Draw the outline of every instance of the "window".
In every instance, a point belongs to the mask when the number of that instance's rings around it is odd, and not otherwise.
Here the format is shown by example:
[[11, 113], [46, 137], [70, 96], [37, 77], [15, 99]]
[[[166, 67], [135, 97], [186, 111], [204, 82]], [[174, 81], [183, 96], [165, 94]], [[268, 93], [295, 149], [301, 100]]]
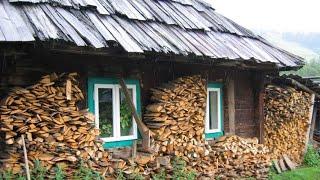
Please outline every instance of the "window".
[[222, 129], [223, 123], [222, 125], [223, 119], [222, 108], [222, 91], [221, 93], [222, 84], [216, 83], [209, 83], [207, 91], [207, 101], [206, 114], [205, 129], [206, 137], [216, 137], [222, 135]]
[[[121, 87], [116, 79], [89, 79], [88, 88], [89, 88], [88, 95], [88, 99], [89, 107], [90, 111], [95, 114], [95, 123], [96, 127], [100, 129], [100, 136], [102, 140], [108, 143], [109, 142], [125, 141], [130, 140], [137, 139], [137, 127], [136, 123], [133, 118], [131, 110], [125, 98], [124, 92], [122, 91]], [[140, 108], [137, 108], [139, 103], [138, 99], [140, 96], [137, 97], [137, 91], [141, 92], [138, 86], [138, 81], [128, 81], [127, 79], [126, 84], [134, 104], [140, 114]]]

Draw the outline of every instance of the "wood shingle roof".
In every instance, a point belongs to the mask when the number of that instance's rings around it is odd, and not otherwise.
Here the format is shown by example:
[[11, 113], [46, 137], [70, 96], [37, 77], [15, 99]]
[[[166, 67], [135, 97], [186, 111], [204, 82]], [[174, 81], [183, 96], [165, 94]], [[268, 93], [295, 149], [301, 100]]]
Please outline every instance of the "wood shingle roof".
[[199, 0], [1, 0], [0, 5], [0, 42], [14, 42], [60, 40], [73, 43], [78, 46], [91, 46], [97, 48], [105, 48], [117, 42], [125, 51], [132, 53], [159, 52], [159, 53], [202, 56], [214, 59], [243, 60], [252, 60], [258, 63], [275, 63], [279, 67], [297, 67], [303, 65], [302, 58], [280, 49], [272, 45], [267, 41], [229, 19], [219, 14], [208, 4]]

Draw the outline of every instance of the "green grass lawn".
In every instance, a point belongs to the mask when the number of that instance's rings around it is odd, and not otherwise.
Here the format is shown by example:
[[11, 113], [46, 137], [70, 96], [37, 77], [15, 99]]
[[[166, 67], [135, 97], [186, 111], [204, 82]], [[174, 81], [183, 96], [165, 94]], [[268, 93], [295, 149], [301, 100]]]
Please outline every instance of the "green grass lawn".
[[272, 180], [320, 180], [320, 167], [306, 167], [304, 168], [300, 168], [293, 171], [289, 171], [283, 172], [285, 173], [271, 175], [269, 179]]

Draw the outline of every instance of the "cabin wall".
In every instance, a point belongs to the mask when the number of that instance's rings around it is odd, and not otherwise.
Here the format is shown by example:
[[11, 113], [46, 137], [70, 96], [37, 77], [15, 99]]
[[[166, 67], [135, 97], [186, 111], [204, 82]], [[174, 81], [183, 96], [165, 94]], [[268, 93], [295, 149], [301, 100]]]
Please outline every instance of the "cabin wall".
[[[252, 82], [256, 72], [245, 70], [237, 70], [230, 68], [212, 66], [196, 64], [188, 64], [168, 62], [156, 62], [152, 60], [145, 60], [143, 61], [137, 60], [95, 56], [62, 54], [38, 54], [16, 59], [7, 59], [8, 63], [1, 73], [0, 81], [1, 83], [0, 92], [0, 96], [3, 97], [7, 94], [9, 89], [15, 86], [20, 86], [25, 87], [37, 82], [40, 76], [54, 72], [78, 72], [80, 76], [80, 86], [86, 96], [87, 90], [87, 77], [115, 77], [122, 76], [126, 78], [132, 78], [139, 79], [141, 87], [142, 111], [149, 102], [150, 96], [150, 88], [156, 87], [162, 84], [181, 76], [197, 74], [201, 74], [210, 82], [220, 82], [225, 85], [229, 79], [234, 79], [235, 85], [235, 120], [236, 134], [241, 136], [250, 137], [258, 136], [258, 129], [259, 123], [255, 115], [255, 98], [256, 84]], [[229, 132], [228, 96], [226, 86], [223, 87], [224, 106], [224, 126], [225, 134]], [[87, 108], [86, 100], [80, 104], [80, 108]]]
[[235, 84], [235, 108], [236, 134], [242, 136], [249, 137], [253, 137], [257, 135], [257, 120], [255, 120], [254, 115], [255, 106], [254, 101], [254, 91], [255, 87], [252, 83], [252, 78], [251, 80], [252, 73], [246, 73], [248, 72], [244, 73], [240, 73], [237, 77], [236, 75]]

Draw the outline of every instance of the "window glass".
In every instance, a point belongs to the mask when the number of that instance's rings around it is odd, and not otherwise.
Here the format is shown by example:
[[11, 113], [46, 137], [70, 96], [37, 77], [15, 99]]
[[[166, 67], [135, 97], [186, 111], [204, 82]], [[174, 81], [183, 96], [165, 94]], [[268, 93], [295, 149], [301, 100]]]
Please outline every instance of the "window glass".
[[99, 106], [99, 120], [100, 136], [103, 137], [112, 137], [114, 136], [113, 131], [113, 93], [111, 88], [99, 88], [98, 91], [98, 95], [99, 103], [98, 108]]
[[[120, 130], [121, 136], [126, 136], [133, 135], [133, 121], [132, 112], [130, 108], [129, 104], [128, 104], [126, 99], [124, 93], [120, 87]], [[129, 91], [130, 96], [133, 101], [133, 93], [132, 89], [128, 89]]]
[[211, 130], [215, 129], [219, 129], [219, 125], [218, 123], [219, 119], [218, 112], [218, 92], [216, 91], [209, 91], [209, 129]]

